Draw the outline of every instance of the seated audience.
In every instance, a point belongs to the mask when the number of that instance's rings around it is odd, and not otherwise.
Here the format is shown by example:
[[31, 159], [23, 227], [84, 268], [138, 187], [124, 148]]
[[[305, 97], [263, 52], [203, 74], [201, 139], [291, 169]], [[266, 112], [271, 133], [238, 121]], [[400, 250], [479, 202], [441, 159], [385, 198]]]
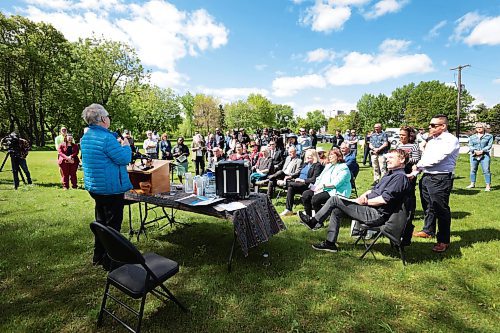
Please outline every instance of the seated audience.
[[330, 197], [336, 195], [348, 198], [350, 197], [352, 188], [351, 185], [351, 173], [344, 160], [344, 158], [341, 152], [338, 148], [330, 149], [328, 156], [329, 163], [324, 168], [321, 174], [317, 178], [313, 186], [302, 194], [302, 202], [304, 206], [305, 213], [309, 216], [312, 216], [312, 210], [317, 211], [327, 202]]
[[249, 160], [250, 158], [252, 169], [257, 163], [257, 162], [261, 155], [259, 151], [259, 148], [255, 141], [251, 141], [249, 145], [250, 152], [249, 153]]
[[300, 158], [301, 157], [302, 151], [302, 147], [298, 142], [297, 137], [298, 136], [292, 133], [287, 135], [287, 142], [285, 148], [287, 152], [288, 150], [288, 148], [292, 146], [293, 146], [296, 148], [297, 154]]
[[308, 134], [305, 128], [300, 128], [299, 132], [299, 136], [297, 139], [298, 143], [301, 147], [301, 151], [304, 151], [308, 149], [312, 148], [312, 144], [311, 139], [308, 135]]
[[275, 186], [277, 185], [277, 181], [282, 179], [286, 180], [289, 179], [300, 171], [300, 167], [302, 163], [301, 159], [298, 157], [296, 148], [292, 145], [288, 150], [288, 155], [285, 160], [282, 169], [276, 170], [273, 171], [273, 174], [269, 175], [267, 180], [268, 182], [268, 191], [267, 193], [270, 199], [273, 195]]
[[293, 204], [295, 194], [301, 194], [309, 188], [309, 186], [315, 182], [317, 177], [321, 174], [323, 167], [319, 161], [317, 152], [313, 149], [309, 149], [305, 151], [304, 161], [299, 172], [287, 179], [283, 180], [283, 185], [286, 186], [287, 190], [286, 209], [279, 215], [284, 216], [293, 215]]
[[249, 158], [248, 154], [245, 153], [243, 149], [243, 145], [241, 143], [237, 143], [235, 147], [235, 152], [230, 155], [228, 159], [232, 161], [242, 161], [246, 160], [250, 162], [250, 158]]
[[261, 156], [258, 160], [254, 168], [253, 167], [253, 172], [250, 176], [251, 183], [254, 184], [258, 181], [265, 179], [268, 175], [272, 169], [272, 160], [269, 155], [269, 151], [266, 147], [262, 147], [261, 152]]
[[352, 180], [354, 180], [357, 176], [359, 172], [359, 166], [357, 162], [356, 161], [356, 156], [354, 152], [350, 150], [349, 144], [345, 142], [344, 142], [340, 145], [340, 149], [344, 157], [344, 160], [351, 173]]
[[399, 209], [408, 196], [411, 188], [408, 178], [405, 173], [404, 168], [409, 156], [406, 152], [398, 149], [399, 150], [391, 150], [387, 155], [387, 162], [389, 170], [373, 188], [364, 193], [354, 201], [349, 200], [338, 196], [332, 196], [320, 210], [318, 210], [313, 218], [299, 211], [300, 222], [312, 230], [316, 230], [322, 227], [325, 220], [330, 216], [330, 222], [327, 234], [326, 240], [312, 246], [315, 250], [333, 252], [337, 252], [338, 250], [336, 243], [340, 227], [340, 222], [342, 217], [346, 216], [350, 219], [354, 219], [366, 224], [374, 226], [381, 225], [388, 219], [390, 215]]
[[275, 172], [282, 169], [283, 165], [284, 165], [285, 159], [283, 155], [283, 151], [277, 147], [276, 142], [273, 140], [268, 143], [269, 155], [271, 157], [273, 166], [273, 172]]
[[208, 165], [207, 170], [209, 170], [213, 172], [215, 171], [215, 167], [217, 163], [225, 160], [224, 152], [221, 148], [217, 147], [216, 147], [212, 149], [213, 155], [210, 159]]
[[319, 160], [322, 165], [324, 166], [329, 163], [329, 160], [327, 156], [326, 155], [326, 151], [321, 147], [316, 148], [316, 150], [318, 154]]

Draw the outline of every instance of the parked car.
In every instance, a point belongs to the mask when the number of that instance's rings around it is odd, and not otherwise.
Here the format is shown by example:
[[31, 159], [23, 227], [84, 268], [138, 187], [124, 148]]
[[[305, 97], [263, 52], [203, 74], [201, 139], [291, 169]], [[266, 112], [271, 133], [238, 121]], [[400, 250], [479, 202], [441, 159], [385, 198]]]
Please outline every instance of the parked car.
[[319, 142], [324, 142], [323, 139], [324, 139], [324, 135], [322, 134], [317, 133], [316, 135], [318, 143]]
[[468, 144], [469, 142], [469, 136], [465, 134], [460, 134], [459, 137], [459, 143]]
[[324, 143], [329, 142], [327, 143], [331, 143], [333, 139], [334, 135], [332, 134], [324, 134], [322, 141]]
[[390, 130], [386, 130], [385, 132], [388, 136], [388, 140], [391, 146], [394, 147], [399, 141], [399, 130], [398, 132]]

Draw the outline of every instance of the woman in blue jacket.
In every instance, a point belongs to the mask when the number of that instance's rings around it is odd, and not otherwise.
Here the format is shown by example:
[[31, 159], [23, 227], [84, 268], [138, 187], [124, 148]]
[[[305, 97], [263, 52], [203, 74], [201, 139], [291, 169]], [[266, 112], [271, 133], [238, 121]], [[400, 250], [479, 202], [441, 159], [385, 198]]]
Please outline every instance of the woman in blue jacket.
[[485, 123], [477, 123], [475, 126], [476, 134], [470, 136], [469, 141], [470, 165], [470, 184], [467, 188], [475, 188], [477, 170], [480, 163], [485, 179], [485, 191], [491, 191], [490, 154], [493, 142], [493, 136], [490, 134], [485, 132]]
[[[124, 193], [133, 188], [126, 168], [130, 161], [131, 149], [127, 138], [119, 138], [117, 134], [109, 130], [111, 119], [108, 112], [100, 104], [92, 104], [83, 110], [82, 117], [89, 126], [89, 130], [83, 135], [81, 142], [81, 148], [83, 160], [84, 184], [86, 189], [95, 201], [95, 220], [120, 232], [123, 217]], [[105, 270], [110, 270], [110, 261], [101, 243], [95, 238], [93, 265], [102, 265]]]

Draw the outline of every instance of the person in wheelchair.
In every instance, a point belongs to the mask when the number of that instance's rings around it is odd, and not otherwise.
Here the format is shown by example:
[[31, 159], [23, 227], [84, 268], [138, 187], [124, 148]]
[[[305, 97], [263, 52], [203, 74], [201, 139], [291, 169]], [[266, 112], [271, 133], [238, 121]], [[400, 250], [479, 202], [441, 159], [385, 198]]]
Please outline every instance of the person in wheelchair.
[[406, 151], [399, 149], [389, 151], [386, 155], [388, 168], [389, 170], [375, 186], [354, 200], [350, 200], [336, 196], [332, 196], [320, 210], [312, 217], [299, 211], [300, 222], [312, 230], [316, 230], [322, 227], [325, 220], [330, 216], [330, 223], [328, 228], [326, 240], [312, 246], [315, 250], [331, 252], [337, 252], [338, 250], [336, 243], [340, 227], [341, 218], [345, 216], [373, 226], [383, 224], [389, 217], [393, 213], [400, 207], [410, 194], [411, 189], [411, 185], [404, 168], [408, 160], [408, 155]]

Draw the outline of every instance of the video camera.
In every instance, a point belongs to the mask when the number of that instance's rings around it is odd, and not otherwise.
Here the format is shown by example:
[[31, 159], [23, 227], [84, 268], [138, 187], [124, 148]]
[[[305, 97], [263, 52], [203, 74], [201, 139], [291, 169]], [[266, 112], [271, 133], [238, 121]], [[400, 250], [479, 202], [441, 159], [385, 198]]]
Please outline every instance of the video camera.
[[0, 145], [2, 150], [5, 150], [9, 152], [15, 152], [17, 148], [18, 150], [19, 148], [19, 139], [15, 133], [11, 133], [5, 137], [0, 140]]

